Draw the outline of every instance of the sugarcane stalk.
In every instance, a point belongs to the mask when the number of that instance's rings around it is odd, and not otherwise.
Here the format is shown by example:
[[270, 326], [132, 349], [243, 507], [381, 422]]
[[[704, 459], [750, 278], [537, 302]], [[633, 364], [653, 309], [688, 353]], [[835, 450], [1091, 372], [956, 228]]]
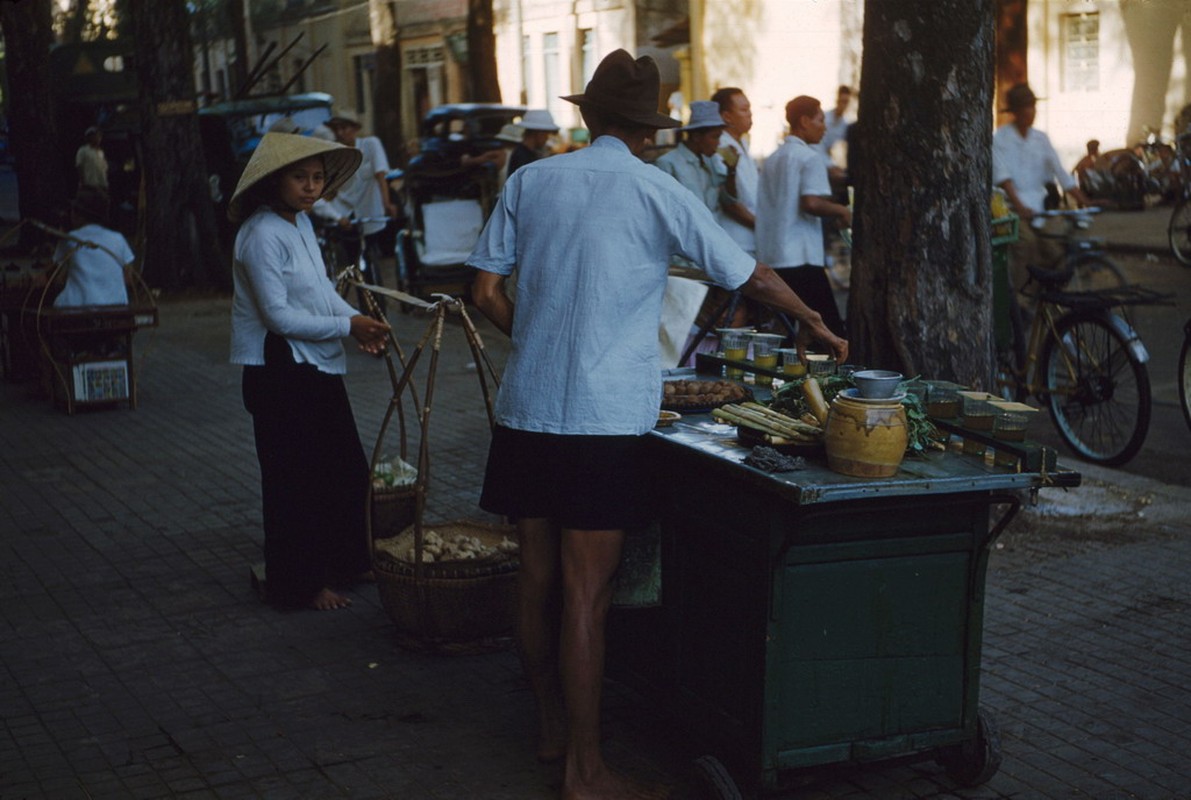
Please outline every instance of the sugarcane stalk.
[[734, 404], [728, 404], [712, 411], [712, 417], [748, 427], [761, 432], [804, 441], [815, 439], [809, 433], [777, 420], [758, 414], [753, 411]]
[[787, 425], [808, 434], [817, 435], [822, 434], [823, 430], [820, 426], [808, 423], [802, 419], [794, 418], [776, 411], [760, 403], [750, 401], [740, 404], [745, 409], [756, 412], [783, 425]]

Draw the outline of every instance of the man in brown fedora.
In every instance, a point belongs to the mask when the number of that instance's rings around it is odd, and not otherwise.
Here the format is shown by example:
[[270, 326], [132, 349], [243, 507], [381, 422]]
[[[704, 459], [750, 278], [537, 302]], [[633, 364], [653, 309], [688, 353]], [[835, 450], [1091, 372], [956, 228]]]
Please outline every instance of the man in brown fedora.
[[[478, 308], [513, 340], [495, 407], [496, 420], [481, 500], [484, 509], [516, 520], [520, 542], [518, 637], [540, 715], [539, 759], [565, 762], [561, 796], [567, 799], [657, 797], [659, 793], [607, 768], [600, 751], [599, 714], [604, 665], [604, 628], [626, 530], [650, 519], [650, 470], [643, 438], [656, 424], [662, 386], [657, 333], [670, 258], [676, 254], [699, 264], [714, 282], [769, 304], [802, 323], [799, 348], [815, 337], [843, 360], [849, 347], [769, 268], [744, 253], [722, 229], [706, 206], [675, 180], [637, 158], [659, 129], [680, 124], [658, 112], [659, 76], [654, 60], [618, 50], [602, 60], [583, 94], [564, 98], [579, 105], [593, 141], [588, 148], [531, 163], [511, 175], [468, 263], [479, 269], [471, 293]], [[501, 289], [514, 268], [519, 273], [516, 307]]]

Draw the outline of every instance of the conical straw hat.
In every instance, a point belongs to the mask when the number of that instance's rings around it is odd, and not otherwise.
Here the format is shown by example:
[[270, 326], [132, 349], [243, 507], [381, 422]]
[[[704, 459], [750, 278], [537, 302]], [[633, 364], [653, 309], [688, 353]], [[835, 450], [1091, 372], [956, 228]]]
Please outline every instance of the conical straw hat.
[[325, 165], [326, 181], [322, 196], [336, 192], [354, 173], [362, 162], [362, 153], [357, 149], [311, 137], [281, 133], [266, 133], [253, 153], [241, 176], [228, 207], [228, 217], [234, 223], [242, 220], [242, 203], [244, 196], [251, 188], [270, 175], [287, 166], [315, 156], [323, 156]]

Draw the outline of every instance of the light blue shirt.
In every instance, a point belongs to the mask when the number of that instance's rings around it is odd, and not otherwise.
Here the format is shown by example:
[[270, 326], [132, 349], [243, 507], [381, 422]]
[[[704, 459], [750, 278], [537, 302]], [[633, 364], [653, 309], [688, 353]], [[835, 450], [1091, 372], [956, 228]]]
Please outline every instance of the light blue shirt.
[[756, 243], [758, 260], [775, 268], [797, 267], [807, 265], [823, 266], [825, 262], [820, 218], [801, 211], [800, 202], [803, 196], [831, 196], [831, 191], [826, 167], [821, 157], [803, 140], [796, 136], [788, 136], [782, 146], [765, 161], [760, 180], [756, 217]]
[[305, 213], [298, 213], [294, 225], [263, 205], [242, 224], [235, 241], [233, 268], [234, 290], [232, 312], [231, 364], [264, 365], [264, 338], [269, 330], [287, 339], [296, 362], [307, 363], [328, 374], [346, 374], [346, 360], [341, 340], [350, 334], [350, 318], [359, 313], [338, 295], [326, 273], [311, 223]]
[[497, 423], [513, 429], [571, 435], [640, 435], [656, 424], [662, 387], [658, 332], [669, 258], [676, 253], [700, 265], [716, 283], [732, 290], [750, 279], [756, 263], [731, 240], [700, 201], [665, 174], [635, 157], [620, 139], [603, 135], [587, 148], [529, 164], [511, 175], [468, 263], [484, 271], [507, 275], [517, 268], [518, 279], [511, 348], [495, 408]]
[[674, 178], [682, 185], [695, 194], [708, 208], [714, 214], [718, 214], [720, 206], [720, 177], [714, 173], [709, 163], [691, 149], [683, 142], [656, 159], [654, 165]]

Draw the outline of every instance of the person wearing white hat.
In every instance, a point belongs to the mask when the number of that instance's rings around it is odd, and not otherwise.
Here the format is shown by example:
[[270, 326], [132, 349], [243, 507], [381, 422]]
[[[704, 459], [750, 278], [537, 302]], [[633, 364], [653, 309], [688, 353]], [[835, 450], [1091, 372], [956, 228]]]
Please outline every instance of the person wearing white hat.
[[496, 174], [496, 190], [499, 191], [507, 178], [511, 154], [514, 147], [521, 144], [524, 134], [524, 128], [514, 123], [509, 123], [504, 125], [494, 138], [501, 142], [501, 146], [488, 150], [476, 155], [466, 154], [462, 155], [460, 161], [461, 166], [468, 168], [490, 165]]
[[712, 213], [719, 217], [721, 180], [715, 171], [711, 159], [716, 153], [725, 125], [717, 103], [710, 101], [693, 101], [690, 105], [690, 121], [680, 128], [684, 136], [683, 140], [674, 148], [656, 159], [654, 165], [673, 177], [681, 184], [700, 198]]
[[[361, 166], [336, 193], [315, 205], [314, 214], [336, 224], [344, 231], [350, 230], [355, 220], [366, 220], [359, 223], [364, 236], [365, 252], [371, 255], [366, 261], [366, 278], [375, 283], [381, 283], [373, 266], [374, 262], [386, 249], [382, 238], [388, 224], [384, 219], [397, 217], [397, 208], [391, 198], [386, 176], [391, 168], [382, 143], [376, 136], [360, 136], [362, 126], [357, 117], [349, 111], [339, 109], [325, 124], [330, 128], [339, 144], [360, 150], [362, 157]], [[342, 242], [352, 262], [358, 259], [359, 240], [353, 236], [344, 238]]]
[[365, 352], [379, 353], [385, 346], [389, 325], [359, 313], [337, 294], [327, 277], [308, 214], [317, 199], [339, 188], [361, 164], [359, 151], [297, 134], [266, 133], [246, 166], [227, 209], [230, 220], [241, 224], [234, 244], [231, 363], [243, 365], [242, 394], [246, 410], [251, 414], [261, 475], [264, 542], [268, 599], [280, 605], [331, 609], [347, 607], [351, 600], [331, 587], [366, 574], [370, 561], [366, 546], [364, 504], [370, 475], [342, 378], [347, 366], [341, 339], [351, 335]]
[[518, 124], [524, 132], [520, 143], [513, 150], [509, 158], [508, 175], [512, 175], [520, 168], [541, 158], [543, 149], [551, 135], [558, 133], [560, 129], [555, 123], [549, 111], [545, 109], [529, 109]]

